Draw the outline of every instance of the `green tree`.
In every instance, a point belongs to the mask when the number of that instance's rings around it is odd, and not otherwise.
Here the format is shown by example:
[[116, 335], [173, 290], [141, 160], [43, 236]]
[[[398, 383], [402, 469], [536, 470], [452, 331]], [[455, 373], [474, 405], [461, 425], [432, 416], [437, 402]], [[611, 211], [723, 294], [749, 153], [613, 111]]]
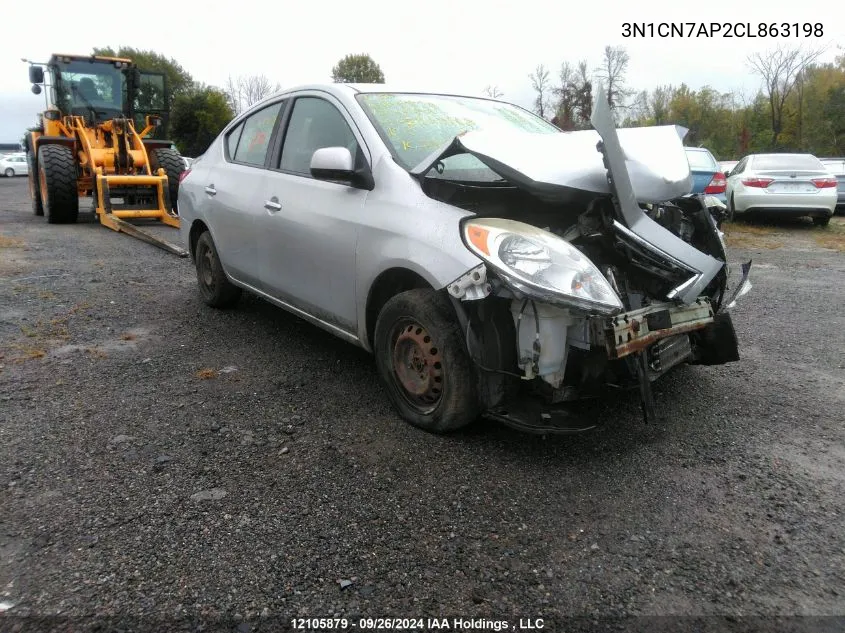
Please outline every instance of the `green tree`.
[[182, 154], [188, 156], [198, 156], [206, 151], [209, 146], [234, 115], [225, 92], [213, 87], [196, 84], [192, 88], [177, 95], [174, 101], [171, 119], [171, 136]]
[[166, 75], [170, 92], [174, 97], [179, 94], [191, 90], [194, 82], [191, 74], [182, 67], [176, 60], [151, 50], [143, 50], [125, 46], [121, 46], [116, 51], [111, 47], [94, 48], [92, 52], [96, 55], [130, 58], [141, 70], [152, 72], [162, 72]]
[[332, 78], [335, 83], [385, 83], [385, 77], [379, 65], [367, 54], [350, 54], [341, 59], [332, 70]]

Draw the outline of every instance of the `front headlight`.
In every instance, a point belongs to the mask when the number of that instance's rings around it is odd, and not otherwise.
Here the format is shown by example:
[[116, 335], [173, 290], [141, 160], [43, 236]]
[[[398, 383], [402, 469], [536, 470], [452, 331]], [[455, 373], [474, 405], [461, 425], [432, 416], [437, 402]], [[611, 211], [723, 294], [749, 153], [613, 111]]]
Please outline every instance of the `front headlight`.
[[462, 229], [463, 239], [467, 247], [498, 272], [503, 281], [521, 293], [550, 302], [606, 314], [613, 314], [623, 309], [620, 299], [606, 279], [592, 262], [570, 243], [551, 233], [521, 222], [496, 218], [480, 218], [464, 222]]

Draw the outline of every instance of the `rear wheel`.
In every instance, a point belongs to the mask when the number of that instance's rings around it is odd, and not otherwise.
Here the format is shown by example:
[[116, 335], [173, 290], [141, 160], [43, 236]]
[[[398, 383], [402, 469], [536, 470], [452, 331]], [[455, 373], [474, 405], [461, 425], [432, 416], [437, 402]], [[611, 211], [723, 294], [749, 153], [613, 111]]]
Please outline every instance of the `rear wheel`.
[[818, 216], [812, 218], [813, 223], [815, 226], [826, 227], [830, 224], [830, 216]]
[[48, 223], [76, 223], [78, 216], [78, 197], [76, 173], [76, 167], [73, 154], [70, 148], [60, 145], [48, 145], [38, 149], [38, 186], [40, 197]]
[[181, 173], [185, 170], [183, 159], [177, 151], [169, 148], [161, 148], [153, 150], [150, 154], [150, 165], [154, 174], [159, 168], [164, 168], [168, 179], [168, 188], [172, 213], [178, 213], [177, 204], [179, 180]]
[[415, 289], [398, 294], [387, 302], [378, 316], [374, 338], [375, 356], [378, 369], [392, 402], [402, 416], [412, 424], [430, 432], [443, 433], [456, 430], [469, 424], [478, 417], [479, 409], [475, 379], [462, 333], [448, 299], [442, 294], [429, 289]]
[[27, 152], [28, 182], [31, 204], [34, 215], [39, 216], [44, 216], [43, 206], [40, 194], [40, 189], [38, 185], [38, 174], [35, 165], [35, 158], [32, 152]]
[[230, 282], [224, 271], [210, 233], [206, 230], [198, 239], [195, 251], [194, 258], [200, 294], [207, 305], [218, 308], [230, 307], [237, 303], [242, 293], [241, 289]]

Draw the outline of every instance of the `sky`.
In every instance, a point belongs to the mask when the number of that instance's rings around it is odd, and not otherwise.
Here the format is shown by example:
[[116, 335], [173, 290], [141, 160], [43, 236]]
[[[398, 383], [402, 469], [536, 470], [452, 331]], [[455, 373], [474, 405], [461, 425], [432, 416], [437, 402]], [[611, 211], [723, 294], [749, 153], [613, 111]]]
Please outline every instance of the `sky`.
[[[26, 2], [9, 2], [4, 5], [0, 54], [0, 143], [18, 141], [44, 105], [44, 95], [32, 95], [23, 58], [46, 62], [52, 52], [89, 54], [96, 46], [127, 46], [154, 50], [178, 61], [198, 81], [222, 87], [228, 76], [264, 75], [284, 88], [331, 81], [331, 67], [347, 53], [368, 53], [381, 67], [388, 83], [480, 96], [487, 85], [496, 85], [504, 100], [531, 108], [534, 96], [528, 74], [543, 63], [554, 80], [562, 63], [586, 59], [591, 70], [599, 65], [605, 46], [624, 46], [630, 57], [625, 84], [636, 91], [684, 82], [694, 90], [707, 85], [719, 91], [753, 95], [761, 85], [747, 64], [747, 55], [780, 47], [825, 48], [819, 61], [830, 61], [845, 53], [845, 24], [829, 0], [744, 0], [740, 2], [707, 2], [596, 0], [585, 2], [466, 0], [427, 0], [423, 2], [360, 0], [283, 1], [261, 0], [218, 1], [178, 0], [149, 4], [127, 3], [125, 12], [113, 4], [102, 7], [102, 25], [93, 23], [91, 3], [79, 3], [79, 11], [70, 10], [70, 0], [40, 0], [36, 14]], [[760, 23], [821, 24], [822, 37], [660, 37], [656, 25], [662, 22], [705, 24], [747, 23], [758, 33]], [[624, 23], [654, 23], [654, 37], [623, 37]], [[48, 15], [62, 16], [50, 24]], [[567, 7], [578, 6], [578, 15]]]

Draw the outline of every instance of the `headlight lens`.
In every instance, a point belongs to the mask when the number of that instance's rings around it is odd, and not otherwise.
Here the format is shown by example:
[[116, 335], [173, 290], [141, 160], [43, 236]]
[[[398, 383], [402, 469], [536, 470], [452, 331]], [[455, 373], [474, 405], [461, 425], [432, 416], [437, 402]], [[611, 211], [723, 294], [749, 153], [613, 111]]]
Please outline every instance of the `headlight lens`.
[[620, 299], [603, 275], [589, 259], [567, 241], [531, 225], [515, 221], [496, 218], [486, 218], [466, 222], [463, 226], [463, 238], [467, 247], [495, 269], [505, 282], [521, 293], [551, 302], [605, 314], [612, 314], [623, 309]]

